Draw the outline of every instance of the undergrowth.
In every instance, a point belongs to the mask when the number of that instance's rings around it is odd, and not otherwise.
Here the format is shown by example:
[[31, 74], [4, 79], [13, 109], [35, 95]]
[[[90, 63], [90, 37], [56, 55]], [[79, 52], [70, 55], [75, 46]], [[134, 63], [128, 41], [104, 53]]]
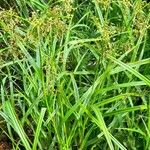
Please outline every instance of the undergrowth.
[[56, 1], [52, 0], [1, 0], [0, 3], [0, 99], [0, 141], [4, 141], [3, 138], [7, 139], [10, 149], [19, 150], [59, 150], [82, 150], [86, 149], [97, 150], [150, 150], [150, 96], [149, 92], [150, 88], [150, 31], [150, 4], [145, 1], [139, 0], [63, 0]]

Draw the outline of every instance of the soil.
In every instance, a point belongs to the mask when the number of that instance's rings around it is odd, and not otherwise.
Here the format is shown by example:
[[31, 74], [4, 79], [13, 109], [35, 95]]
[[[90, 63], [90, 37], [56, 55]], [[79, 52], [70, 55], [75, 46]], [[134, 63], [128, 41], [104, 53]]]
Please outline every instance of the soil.
[[6, 136], [3, 135], [0, 139], [0, 150], [11, 150], [12, 148], [12, 147], [9, 140]]
[[11, 150], [11, 148], [10, 144], [4, 141], [1, 141], [0, 144], [0, 150]]

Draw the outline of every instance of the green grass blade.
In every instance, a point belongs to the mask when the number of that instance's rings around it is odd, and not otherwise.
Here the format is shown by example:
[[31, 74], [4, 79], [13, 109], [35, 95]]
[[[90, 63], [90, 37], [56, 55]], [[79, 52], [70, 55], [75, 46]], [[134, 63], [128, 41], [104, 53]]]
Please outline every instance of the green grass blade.
[[41, 111], [39, 118], [39, 119], [36, 130], [33, 143], [33, 147], [32, 150], [36, 150], [37, 149], [37, 145], [39, 140], [39, 136], [41, 131], [41, 128], [43, 120], [46, 110], [46, 108], [42, 108]]
[[103, 132], [108, 143], [110, 150], [114, 150], [114, 146], [113, 146], [111, 138], [109, 133], [108, 128], [107, 128], [102, 115], [98, 108], [94, 106], [91, 107], [95, 113], [97, 120], [96, 118], [96, 122], [99, 127]]
[[131, 73], [135, 75], [137, 77], [143, 81], [149, 86], [150, 86], [150, 80], [143, 75], [141, 74], [137, 71], [128, 65], [124, 63], [109, 55], [108, 54], [108, 58], [113, 61], [127, 70]]
[[140, 110], [147, 110], [147, 106], [145, 105], [138, 105], [140, 106], [135, 106], [122, 109], [117, 110], [115, 111], [109, 112], [104, 114], [104, 116], [118, 115], [120, 115], [126, 113], [127, 113]]
[[122, 99], [122, 100], [130, 96], [141, 96], [139, 94], [133, 93], [124, 93], [126, 94], [121, 94], [110, 98], [106, 99], [94, 104], [95, 106], [100, 107], [100, 106], [108, 104], [119, 100]]
[[14, 109], [10, 103], [8, 100], [7, 103], [6, 101], [3, 107], [4, 107], [4, 112], [7, 117], [5, 117], [5, 118], [8, 124], [9, 122], [11, 126], [12, 126], [19, 136], [24, 146], [27, 150], [31, 150], [31, 148], [26, 134], [21, 124], [18, 120]]

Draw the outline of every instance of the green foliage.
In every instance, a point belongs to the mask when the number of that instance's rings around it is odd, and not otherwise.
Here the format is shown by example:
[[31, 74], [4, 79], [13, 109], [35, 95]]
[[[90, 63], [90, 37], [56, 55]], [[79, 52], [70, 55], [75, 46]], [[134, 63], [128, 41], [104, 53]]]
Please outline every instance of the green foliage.
[[0, 3], [0, 99], [0, 138], [5, 134], [11, 143], [12, 149], [17, 150], [25, 149], [28, 150], [35, 149], [46, 150], [77, 150], [93, 149], [100, 150], [124, 150], [131, 149], [148, 150], [150, 147], [150, 96], [149, 92], [150, 88], [150, 57], [149, 53], [150, 29], [150, 4], [145, 1], [139, 0], [60, 0], [56, 1], [50, 0], [2, 0]]

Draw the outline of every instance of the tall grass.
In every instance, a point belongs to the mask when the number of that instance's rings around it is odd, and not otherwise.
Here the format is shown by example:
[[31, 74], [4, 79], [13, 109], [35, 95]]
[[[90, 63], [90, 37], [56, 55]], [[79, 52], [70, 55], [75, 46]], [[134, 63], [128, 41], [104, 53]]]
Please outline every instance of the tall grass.
[[88, 0], [83, 1], [75, 0], [61, 0], [57, 1], [47, 0], [32, 0], [28, 1], [16, 0], [11, 1], [1, 0], [0, 5], [4, 8], [0, 10], [0, 81], [0, 114], [1, 118], [0, 127], [0, 137], [7, 136], [11, 144], [11, 149], [18, 150], [26, 149], [27, 150], [48, 150], [57, 149], [64, 150], [77, 149], [82, 150], [86, 149], [111, 150], [133, 150], [137, 149], [142, 150], [146, 150], [150, 149], [150, 112], [149, 101], [150, 97], [149, 92], [150, 88], [150, 53], [149, 49], [150, 43], [150, 18], [149, 3], [141, 0]]

